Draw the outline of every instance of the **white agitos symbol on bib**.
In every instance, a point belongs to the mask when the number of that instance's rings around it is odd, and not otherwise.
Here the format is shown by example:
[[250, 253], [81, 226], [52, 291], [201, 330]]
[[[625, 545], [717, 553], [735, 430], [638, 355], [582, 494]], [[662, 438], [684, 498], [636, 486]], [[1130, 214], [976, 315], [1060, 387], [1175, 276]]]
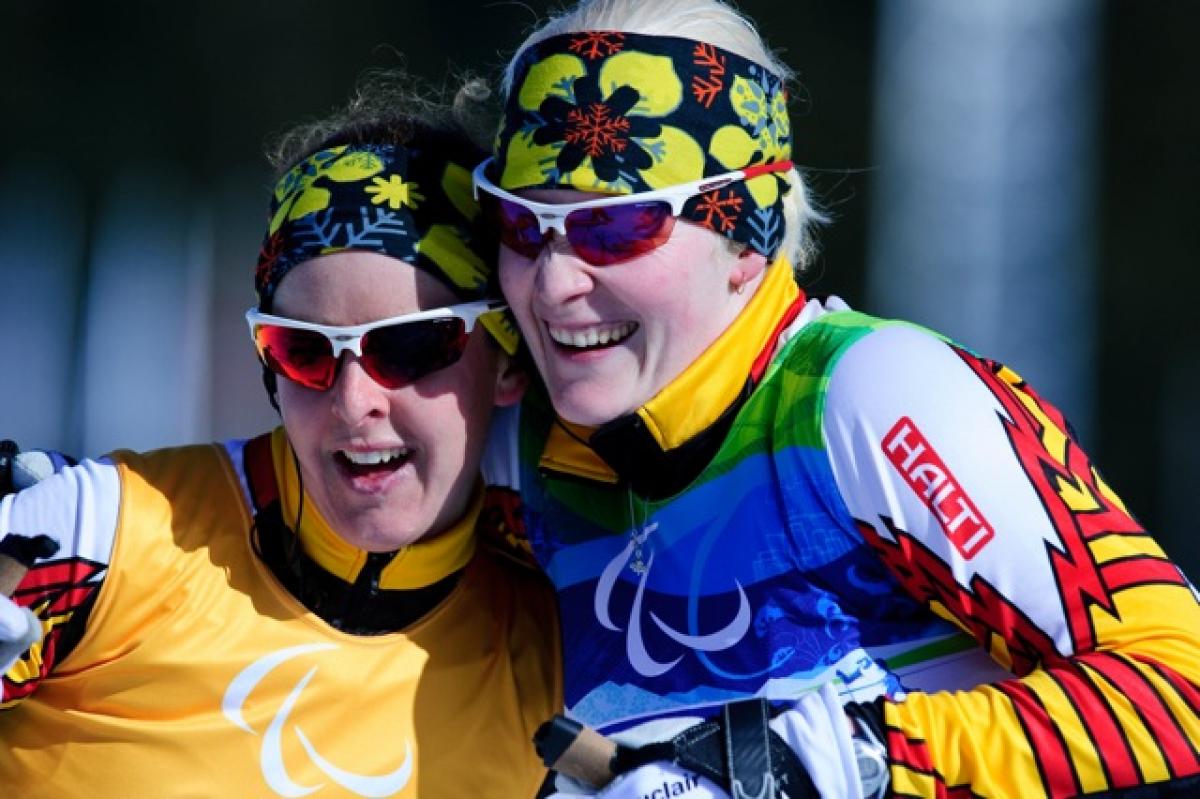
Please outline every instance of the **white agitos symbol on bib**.
[[[752, 615], [748, 599], [739, 581], [734, 579], [739, 599], [739, 607], [732, 620], [724, 627], [711, 633], [691, 635], [673, 629], [651, 611], [649, 616], [662, 632], [676, 642], [689, 649], [704, 652], [718, 652], [731, 648], [742, 639], [750, 627]], [[641, 617], [644, 592], [654, 560], [653, 551], [640, 574], [626, 633], [626, 653], [630, 663], [639, 674], [648, 677], [655, 677], [667, 672], [683, 659], [683, 654], [666, 662], [656, 661], [648, 652], [643, 638]], [[612, 621], [609, 607], [614, 586], [635, 548], [641, 545], [658, 524], [654, 524], [635, 537], [606, 566], [599, 577], [594, 598], [594, 611], [599, 624], [612, 631], [619, 632], [620, 628]]]
[[[282, 754], [282, 733], [291, 712], [300, 695], [318, 669], [314, 665], [296, 685], [281, 705], [264, 734], [260, 754], [260, 765], [268, 786], [278, 794], [287, 797], [304, 797], [320, 789], [325, 784], [305, 785], [296, 782], [287, 773]], [[394, 772], [373, 776], [354, 773], [337, 767], [318, 752], [299, 726], [295, 724], [296, 735], [318, 769], [341, 787], [359, 796], [375, 799], [391, 796], [406, 786], [411, 776], [413, 765], [411, 747], [406, 740], [404, 761]], [[267, 654], [246, 667], [232, 680], [222, 700], [222, 711], [234, 725], [252, 734], [258, 734], [244, 719], [242, 709], [247, 697], [266, 675], [284, 662], [305, 654], [339, 648], [334, 644], [318, 643], [290, 647]]]

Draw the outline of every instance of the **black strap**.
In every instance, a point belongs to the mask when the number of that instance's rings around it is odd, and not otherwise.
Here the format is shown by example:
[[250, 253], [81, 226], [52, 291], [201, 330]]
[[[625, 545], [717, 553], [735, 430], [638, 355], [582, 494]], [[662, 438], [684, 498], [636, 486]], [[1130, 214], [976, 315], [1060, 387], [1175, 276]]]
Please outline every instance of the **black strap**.
[[732, 799], [773, 799], [776, 795], [769, 740], [769, 716], [767, 704], [762, 698], [728, 703], [722, 709], [722, 721], [725, 732], [725, 754], [729, 772], [730, 791]]
[[819, 799], [819, 795], [806, 769], [785, 741], [769, 727], [770, 712], [768, 703], [760, 698], [732, 703], [724, 707], [719, 718], [707, 721], [687, 729], [669, 741], [633, 748], [621, 746], [613, 760], [613, 773], [620, 774], [651, 762], [668, 761], [704, 777], [729, 792], [734, 799]]

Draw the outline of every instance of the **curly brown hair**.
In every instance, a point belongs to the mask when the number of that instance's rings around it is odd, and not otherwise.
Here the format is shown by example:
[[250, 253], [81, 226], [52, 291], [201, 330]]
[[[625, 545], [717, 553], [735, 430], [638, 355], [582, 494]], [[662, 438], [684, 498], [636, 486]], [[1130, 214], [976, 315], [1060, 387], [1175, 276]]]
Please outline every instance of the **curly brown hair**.
[[340, 144], [390, 144], [405, 146], [416, 140], [437, 140], [466, 159], [481, 160], [487, 153], [496, 114], [492, 93], [486, 81], [473, 77], [457, 78], [455, 89], [437, 88], [399, 68], [369, 72], [357, 84], [348, 102], [323, 117], [299, 123], [275, 137], [266, 147], [266, 156], [274, 171], [273, 179], [277, 180], [299, 161], [317, 151]]

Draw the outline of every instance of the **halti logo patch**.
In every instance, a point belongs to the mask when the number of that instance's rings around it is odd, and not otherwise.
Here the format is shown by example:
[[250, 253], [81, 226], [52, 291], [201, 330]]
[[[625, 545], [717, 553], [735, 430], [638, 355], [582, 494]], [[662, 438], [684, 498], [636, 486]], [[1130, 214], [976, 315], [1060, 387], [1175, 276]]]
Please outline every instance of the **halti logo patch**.
[[964, 558], [971, 559], [994, 537], [994, 530], [971, 500], [935, 450], [909, 417], [900, 418], [885, 436], [881, 446], [888, 459], [938, 520], [947, 536]]

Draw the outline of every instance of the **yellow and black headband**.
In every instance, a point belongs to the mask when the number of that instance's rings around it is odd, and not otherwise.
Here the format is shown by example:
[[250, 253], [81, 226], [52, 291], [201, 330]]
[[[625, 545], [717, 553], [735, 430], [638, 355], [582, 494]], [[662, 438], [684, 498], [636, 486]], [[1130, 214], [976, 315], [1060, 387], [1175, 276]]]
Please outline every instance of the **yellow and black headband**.
[[[676, 37], [605, 31], [589, 31], [558, 35], [533, 44], [519, 54], [496, 145], [496, 182], [506, 190], [556, 187], [615, 194], [632, 194], [659, 189], [758, 165], [791, 159], [791, 135], [784, 82], [759, 64], [708, 43]], [[782, 200], [790, 185], [781, 174], [763, 174], [721, 189], [716, 197], [699, 195], [686, 204], [682, 216], [774, 258], [784, 233]]]
[[[497, 245], [478, 228], [479, 207], [473, 198], [470, 173], [475, 164], [460, 161], [433, 141], [427, 145], [353, 144], [331, 146], [313, 153], [292, 167], [277, 183], [271, 200], [269, 226], [259, 255], [255, 277], [260, 309], [269, 310], [276, 288], [292, 267], [317, 256], [348, 250], [376, 251], [424, 270], [448, 286], [465, 302], [498, 295], [494, 272]], [[480, 321], [510, 354], [516, 351], [518, 333], [508, 313], [482, 316]]]

